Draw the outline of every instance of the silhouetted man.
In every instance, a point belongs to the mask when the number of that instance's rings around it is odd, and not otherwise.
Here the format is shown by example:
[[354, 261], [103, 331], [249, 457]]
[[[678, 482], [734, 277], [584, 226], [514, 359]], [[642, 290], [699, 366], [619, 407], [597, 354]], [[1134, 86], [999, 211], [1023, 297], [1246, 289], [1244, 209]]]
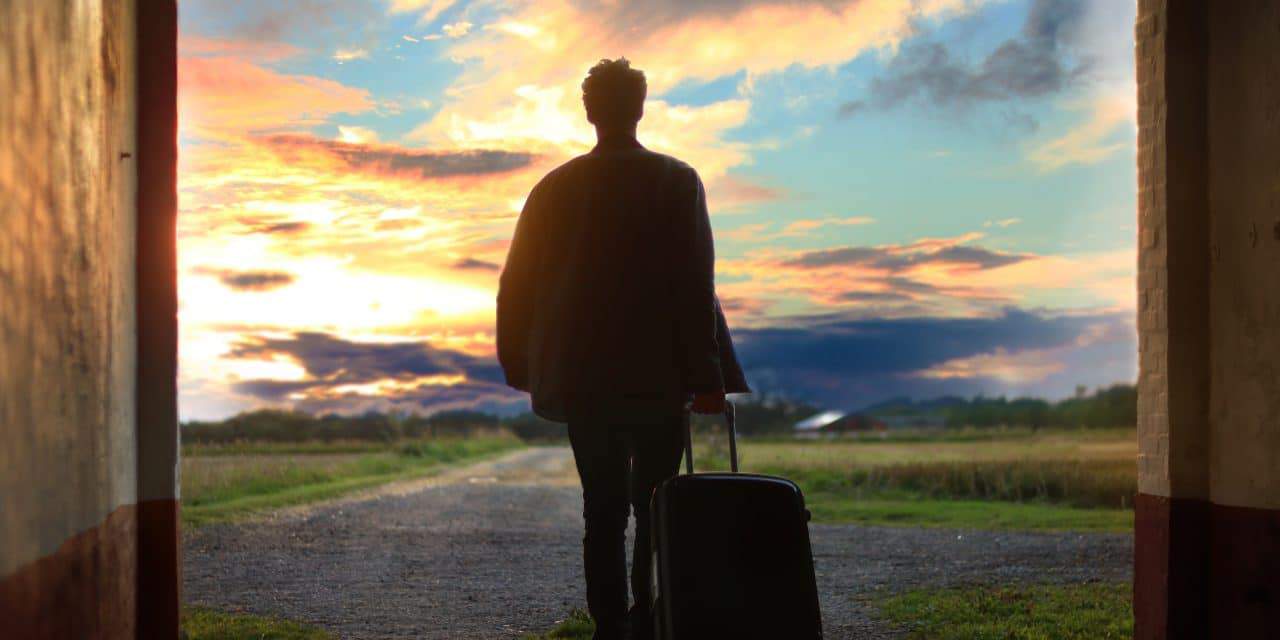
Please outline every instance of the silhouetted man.
[[[677, 159], [645, 149], [635, 138], [647, 89], [644, 75], [624, 58], [594, 65], [582, 85], [586, 117], [596, 127], [598, 143], [591, 151], [553, 170], [534, 187], [520, 216], [500, 282], [497, 304], [497, 351], [509, 385], [531, 393], [534, 411], [545, 418], [566, 423], [583, 490], [585, 527], [584, 556], [589, 612], [597, 623], [596, 640], [623, 638], [631, 627], [635, 638], [649, 638], [649, 500], [655, 485], [678, 472], [687, 410], [716, 414], [724, 409], [725, 392], [748, 392], [714, 290], [714, 250], [703, 185], [695, 170]], [[637, 518], [631, 582], [634, 604], [628, 613], [625, 534], [630, 509]]]

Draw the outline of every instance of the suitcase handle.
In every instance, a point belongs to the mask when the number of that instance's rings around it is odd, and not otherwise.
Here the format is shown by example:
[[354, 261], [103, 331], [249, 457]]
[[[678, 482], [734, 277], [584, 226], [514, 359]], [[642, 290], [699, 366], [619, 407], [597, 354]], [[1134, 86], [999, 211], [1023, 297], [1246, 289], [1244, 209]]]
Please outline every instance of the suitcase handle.
[[[727, 426], [729, 438], [731, 472], [738, 473], [738, 462], [736, 436], [736, 409], [732, 402], [726, 399], [725, 404], [724, 416]], [[686, 472], [690, 474], [694, 472], [693, 464], [692, 445], [691, 411], [686, 411], [685, 416], [684, 448], [685, 452]]]

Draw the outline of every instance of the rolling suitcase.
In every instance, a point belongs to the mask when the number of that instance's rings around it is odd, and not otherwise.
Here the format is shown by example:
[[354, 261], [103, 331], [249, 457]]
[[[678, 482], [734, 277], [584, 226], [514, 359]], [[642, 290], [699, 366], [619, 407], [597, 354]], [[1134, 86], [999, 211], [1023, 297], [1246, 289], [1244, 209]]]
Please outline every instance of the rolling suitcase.
[[651, 501], [653, 582], [650, 593], [655, 637], [663, 640], [816, 639], [822, 637], [821, 618], [807, 523], [809, 518], [799, 486], [784, 478], [737, 472], [735, 415], [732, 404], [727, 404], [725, 414], [728, 429], [732, 473], [693, 473], [690, 426], [686, 419], [685, 439], [686, 473], [669, 479], [656, 488]]

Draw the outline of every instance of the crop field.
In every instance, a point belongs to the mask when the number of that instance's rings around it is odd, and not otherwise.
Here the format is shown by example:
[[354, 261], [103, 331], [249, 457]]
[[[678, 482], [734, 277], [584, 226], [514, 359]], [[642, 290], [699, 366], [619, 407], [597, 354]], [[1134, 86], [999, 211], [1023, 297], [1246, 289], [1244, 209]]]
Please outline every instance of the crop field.
[[[1136, 441], [1133, 430], [1050, 431], [1009, 430], [971, 433], [947, 431], [893, 439], [744, 440], [739, 447], [741, 470], [791, 478], [801, 486], [816, 520], [919, 526], [1026, 529], [1124, 531], [1132, 528], [1132, 504], [1136, 486]], [[704, 468], [727, 468], [727, 447], [723, 437], [702, 437], [694, 452], [703, 452]]]
[[184, 447], [182, 461], [182, 517], [187, 524], [196, 525], [233, 519], [263, 510], [325, 499], [393, 481], [430, 474], [447, 464], [482, 459], [523, 445], [514, 437], [476, 437], [409, 441], [394, 443], [350, 442], [316, 443], [204, 445]]

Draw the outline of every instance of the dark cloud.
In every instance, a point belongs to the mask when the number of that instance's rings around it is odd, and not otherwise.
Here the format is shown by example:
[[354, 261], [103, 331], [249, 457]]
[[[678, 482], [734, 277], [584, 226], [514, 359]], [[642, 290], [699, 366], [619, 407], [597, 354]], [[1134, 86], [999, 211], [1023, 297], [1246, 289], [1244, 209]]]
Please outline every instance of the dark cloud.
[[[1079, 28], [1085, 13], [1085, 3], [1077, 0], [1036, 0], [1031, 7], [1020, 35], [1004, 42], [977, 64], [955, 57], [947, 45], [937, 42], [918, 42], [906, 45], [886, 66], [885, 74], [871, 80], [868, 98], [844, 103], [838, 109], [838, 116], [848, 117], [871, 106], [882, 109], [892, 108], [916, 99], [938, 108], [963, 108], [978, 103], [1047, 96], [1062, 91], [1093, 62], [1076, 47]], [[1013, 123], [1025, 129], [1028, 116], [1017, 113]]]
[[193, 271], [198, 274], [215, 276], [226, 287], [239, 291], [250, 291], [257, 292], [273, 290], [287, 286], [295, 281], [296, 277], [290, 273], [277, 271], [257, 270], [237, 270], [200, 267]]
[[499, 271], [501, 266], [491, 262], [468, 257], [460, 260], [453, 264], [453, 269], [466, 270]]
[[[979, 318], [920, 318], [849, 320], [830, 317], [816, 318], [788, 327], [742, 329], [734, 332], [740, 359], [756, 389], [775, 391], [845, 409], [855, 409], [891, 397], [903, 395], [925, 398], [941, 395], [999, 391], [1009, 384], [983, 377], [930, 379], [912, 375], [947, 361], [997, 352], [1014, 353], [1032, 349], [1062, 348], [1063, 371], [1040, 381], [1030, 381], [1018, 388], [1030, 393], [1052, 396], [1069, 394], [1076, 384], [1102, 384], [1132, 380], [1136, 372], [1136, 337], [1128, 314], [1110, 314], [1083, 316], [1063, 315], [1054, 316], [1009, 309], [998, 316]], [[1099, 326], [1105, 327], [1104, 337], [1095, 341], [1080, 340]]]
[[348, 170], [384, 175], [394, 175], [425, 179], [496, 174], [527, 167], [535, 160], [535, 154], [494, 150], [473, 150], [444, 152], [422, 151], [388, 145], [356, 144], [294, 134], [279, 134], [261, 138], [262, 142], [287, 161], [304, 159], [311, 155], [329, 156], [342, 162]]
[[[454, 408], [485, 408], [524, 407], [518, 393], [504, 386], [501, 369], [494, 360], [436, 347], [426, 342], [380, 343], [362, 343], [319, 332], [299, 332], [287, 338], [256, 338], [235, 345], [226, 358], [265, 358], [283, 355], [296, 360], [307, 372], [308, 380], [249, 379], [234, 383], [233, 390], [270, 402], [290, 404], [302, 410], [317, 413], [331, 412], [356, 413], [372, 409], [382, 410], [397, 409], [425, 412]], [[383, 397], [338, 392], [341, 386], [391, 380], [410, 382], [422, 376], [439, 375], [465, 375], [466, 381], [450, 385], [428, 385], [392, 391]]]
[[849, 291], [840, 295], [841, 299], [853, 302], [865, 302], [869, 303], [886, 302], [909, 302], [915, 299], [904, 293], [896, 291]]
[[850, 117], [869, 108], [865, 100], [855, 100], [853, 101], [845, 102], [839, 106], [837, 113], [838, 116], [844, 118]]
[[257, 271], [248, 271], [244, 272], [228, 272], [221, 275], [220, 279], [222, 283], [232, 289], [252, 291], [265, 291], [284, 287], [294, 282], [295, 278], [292, 274], [281, 272]]
[[963, 245], [954, 245], [931, 251], [912, 251], [900, 246], [864, 247], [858, 246], [810, 251], [783, 262], [785, 266], [804, 268], [818, 268], [836, 266], [861, 266], [898, 272], [916, 266], [928, 264], [948, 264], [979, 269], [990, 269], [1017, 263], [1031, 257], [1026, 255], [1001, 253], [978, 247]]
[[[838, 315], [790, 319], [789, 325], [766, 328], [743, 328], [733, 331], [740, 358], [756, 390], [782, 393], [835, 408], [854, 409], [894, 397], [932, 398], [940, 395], [1013, 392], [1054, 397], [1069, 395], [1077, 384], [1096, 385], [1132, 380], [1136, 372], [1136, 336], [1130, 314], [1056, 315], [1009, 309], [997, 316], [973, 318], [852, 319]], [[433, 346], [425, 342], [389, 343], [358, 343], [325, 333], [307, 332], [284, 338], [255, 338], [234, 346], [228, 358], [268, 358], [284, 355], [298, 361], [308, 374], [307, 380], [250, 379], [236, 383], [233, 390], [273, 403], [287, 404], [315, 413], [397, 409], [426, 412], [450, 408], [479, 408], [502, 411], [526, 410], [526, 397], [503, 386], [500, 369], [493, 360]], [[1049, 350], [1047, 356], [1062, 365], [1062, 371], [1021, 384], [976, 375], [943, 379], [920, 377], [917, 373], [956, 359], [994, 353], [1017, 354], [1030, 350]], [[434, 374], [462, 374], [467, 380], [458, 384], [396, 389], [381, 397], [339, 392], [341, 386], [391, 380], [409, 381]]]
[[247, 223], [250, 233], [256, 233], [290, 235], [296, 234], [304, 231], [309, 228], [309, 223], [300, 221], [283, 221], [281, 222], [269, 222]]
[[436, 348], [426, 342], [369, 343], [349, 341], [329, 334], [317, 332], [299, 332], [288, 338], [259, 338], [236, 345], [226, 356], [232, 358], [260, 358], [276, 355], [286, 355], [298, 361], [317, 384], [357, 384], [389, 379], [402, 379], [441, 374], [464, 374], [470, 379], [491, 382], [502, 381], [501, 373], [495, 361], [451, 350]]

